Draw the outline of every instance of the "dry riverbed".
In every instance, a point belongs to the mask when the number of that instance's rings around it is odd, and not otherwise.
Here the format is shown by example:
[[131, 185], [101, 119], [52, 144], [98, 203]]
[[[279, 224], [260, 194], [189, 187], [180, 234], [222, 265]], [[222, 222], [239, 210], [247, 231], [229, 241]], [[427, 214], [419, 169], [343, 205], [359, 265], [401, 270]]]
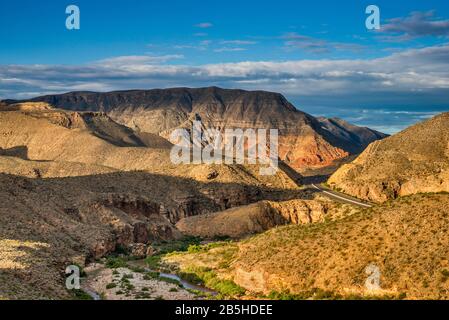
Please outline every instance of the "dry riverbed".
[[169, 279], [159, 277], [157, 273], [141, 271], [137, 272], [125, 267], [113, 269], [109, 268], [102, 264], [97, 263], [84, 268], [87, 276], [83, 282], [82, 286], [85, 291], [98, 293], [102, 300], [133, 300], [137, 299], [148, 300], [193, 300], [201, 298], [196, 294], [185, 289], [178, 283]]

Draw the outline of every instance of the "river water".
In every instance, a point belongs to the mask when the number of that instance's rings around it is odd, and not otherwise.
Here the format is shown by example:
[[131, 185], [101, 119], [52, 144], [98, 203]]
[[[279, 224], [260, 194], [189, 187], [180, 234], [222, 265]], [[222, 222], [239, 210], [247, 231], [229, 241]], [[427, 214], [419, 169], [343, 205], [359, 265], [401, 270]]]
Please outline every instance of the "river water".
[[[215, 296], [217, 292], [206, 287], [190, 283], [190, 282], [184, 280], [177, 275], [168, 273], [159, 272], [159, 276], [163, 278], [166, 278], [178, 281], [185, 289], [200, 291], [200, 292]], [[138, 260], [134, 261], [130, 261], [132, 262], [128, 263], [132, 266], [137, 266], [142, 268], [147, 272], [158, 272], [158, 271], [153, 270], [149, 269], [145, 260]]]
[[[189, 290], [193, 290], [204, 293], [209, 295], [216, 296], [217, 292], [206, 287], [194, 284], [182, 279], [178, 275], [169, 273], [165, 273], [156, 271], [149, 268], [145, 260], [136, 260], [134, 261], [130, 261], [129, 264], [131, 266], [143, 268], [147, 272], [158, 272], [160, 278], [165, 278], [173, 280], [178, 281], [184, 289]], [[102, 300], [101, 296], [96, 292], [90, 288], [82, 286], [82, 290], [87, 294], [94, 300]]]

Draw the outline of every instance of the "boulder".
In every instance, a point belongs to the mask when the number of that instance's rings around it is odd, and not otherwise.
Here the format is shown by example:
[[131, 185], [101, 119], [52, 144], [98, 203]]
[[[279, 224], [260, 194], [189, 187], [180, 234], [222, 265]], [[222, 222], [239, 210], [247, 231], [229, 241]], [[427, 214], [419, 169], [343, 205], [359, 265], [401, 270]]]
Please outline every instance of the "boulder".
[[129, 251], [131, 256], [142, 259], [146, 257], [147, 255], [147, 245], [142, 243], [134, 243], [129, 246]]

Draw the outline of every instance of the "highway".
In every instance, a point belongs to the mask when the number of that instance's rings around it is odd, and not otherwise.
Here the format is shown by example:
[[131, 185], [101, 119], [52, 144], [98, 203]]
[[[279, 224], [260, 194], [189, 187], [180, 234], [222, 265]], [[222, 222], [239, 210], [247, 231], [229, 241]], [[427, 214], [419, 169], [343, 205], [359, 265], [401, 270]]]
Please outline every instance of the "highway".
[[355, 205], [366, 208], [370, 208], [373, 206], [371, 205], [363, 202], [359, 200], [353, 198], [349, 198], [349, 197], [345, 195], [335, 191], [327, 189], [312, 183], [311, 187], [317, 190], [325, 195], [330, 198], [339, 200], [340, 201], [348, 204]]

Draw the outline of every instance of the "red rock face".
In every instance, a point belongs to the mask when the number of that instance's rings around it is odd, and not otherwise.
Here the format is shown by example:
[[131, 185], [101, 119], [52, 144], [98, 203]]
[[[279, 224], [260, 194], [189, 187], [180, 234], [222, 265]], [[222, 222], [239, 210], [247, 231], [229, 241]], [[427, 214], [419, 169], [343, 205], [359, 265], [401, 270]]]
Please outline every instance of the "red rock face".
[[290, 135], [280, 137], [279, 152], [280, 159], [284, 161], [292, 167], [299, 170], [316, 167], [323, 167], [331, 165], [335, 161], [347, 157], [349, 153], [339, 148], [333, 146], [321, 137], [316, 135], [303, 137], [299, 136]]

